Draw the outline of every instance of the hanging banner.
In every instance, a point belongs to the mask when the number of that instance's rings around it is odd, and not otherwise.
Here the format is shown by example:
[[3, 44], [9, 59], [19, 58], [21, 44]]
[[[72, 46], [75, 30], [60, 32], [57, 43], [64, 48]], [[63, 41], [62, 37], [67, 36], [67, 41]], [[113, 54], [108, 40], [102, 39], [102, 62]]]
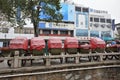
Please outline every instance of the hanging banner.
[[112, 29], [114, 32], [115, 28], [115, 20], [113, 18], [112, 23]]

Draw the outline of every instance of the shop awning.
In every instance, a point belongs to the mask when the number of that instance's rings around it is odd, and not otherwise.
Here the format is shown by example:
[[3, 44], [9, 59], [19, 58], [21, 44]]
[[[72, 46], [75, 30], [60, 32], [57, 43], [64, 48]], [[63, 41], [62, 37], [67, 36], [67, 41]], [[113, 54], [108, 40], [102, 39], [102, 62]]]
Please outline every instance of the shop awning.
[[110, 41], [115, 39], [111, 37], [110, 37], [103, 37], [102, 39], [105, 41]]

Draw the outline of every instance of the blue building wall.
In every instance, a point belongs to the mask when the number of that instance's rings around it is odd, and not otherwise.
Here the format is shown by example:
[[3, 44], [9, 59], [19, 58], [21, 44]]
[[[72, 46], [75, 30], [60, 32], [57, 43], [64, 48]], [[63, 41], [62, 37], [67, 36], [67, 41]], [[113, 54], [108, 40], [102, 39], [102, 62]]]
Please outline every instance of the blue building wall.
[[68, 5], [68, 21], [76, 22], [75, 21], [75, 6], [73, 5]]
[[68, 21], [68, 4], [61, 4], [62, 7], [60, 11], [62, 13], [63, 17], [63, 21]]
[[69, 21], [74, 22], [75, 16], [75, 5], [69, 4], [69, 5], [65, 3], [61, 3], [62, 8], [61, 8], [60, 12], [62, 13], [63, 17], [63, 21]]

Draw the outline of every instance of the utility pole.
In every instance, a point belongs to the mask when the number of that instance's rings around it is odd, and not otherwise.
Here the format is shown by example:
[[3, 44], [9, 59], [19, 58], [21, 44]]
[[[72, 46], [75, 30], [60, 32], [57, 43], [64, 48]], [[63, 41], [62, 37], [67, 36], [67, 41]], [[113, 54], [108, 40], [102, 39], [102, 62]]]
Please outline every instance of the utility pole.
[[89, 12], [88, 14], [88, 39], [90, 39], [90, 29], [91, 31], [90, 26], [90, 21]]

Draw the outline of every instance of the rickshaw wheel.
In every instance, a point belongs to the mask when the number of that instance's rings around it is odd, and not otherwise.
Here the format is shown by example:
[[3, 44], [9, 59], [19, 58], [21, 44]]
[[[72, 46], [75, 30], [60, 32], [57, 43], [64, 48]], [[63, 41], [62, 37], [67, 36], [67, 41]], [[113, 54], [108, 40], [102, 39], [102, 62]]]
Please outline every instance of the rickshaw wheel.
[[98, 56], [93, 56], [93, 60], [96, 61], [97, 61], [101, 58]]
[[[21, 66], [25, 66], [26, 62], [26, 60], [24, 58], [21, 62]], [[27, 54], [22, 54], [22, 57], [27, 56]]]
[[107, 59], [112, 60], [114, 56], [111, 55], [107, 57], [109, 58]]
[[[10, 68], [12, 64], [12, 60], [8, 60], [7, 63]], [[15, 54], [11, 53], [7, 56], [10, 57], [14, 57], [14, 55]]]

